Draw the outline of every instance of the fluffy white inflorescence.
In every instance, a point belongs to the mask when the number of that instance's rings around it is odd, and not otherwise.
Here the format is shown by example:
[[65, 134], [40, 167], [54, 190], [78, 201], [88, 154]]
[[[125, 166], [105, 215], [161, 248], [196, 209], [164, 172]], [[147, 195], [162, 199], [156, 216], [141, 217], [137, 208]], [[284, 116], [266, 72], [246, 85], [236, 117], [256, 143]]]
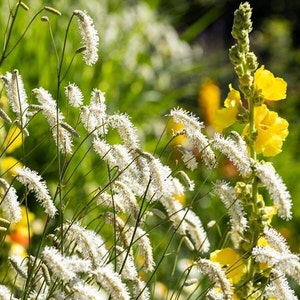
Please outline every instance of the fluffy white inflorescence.
[[208, 276], [212, 283], [214, 283], [214, 288], [219, 289], [221, 290], [224, 296], [223, 300], [227, 300], [232, 299], [232, 291], [231, 284], [228, 278], [226, 277], [225, 272], [218, 263], [213, 262], [207, 259], [200, 259], [199, 262], [199, 266], [202, 272]]
[[108, 253], [107, 248], [106, 250], [105, 244], [101, 237], [94, 232], [94, 231], [83, 228], [79, 223], [74, 223], [72, 224], [64, 224], [63, 228], [65, 233], [65, 237], [67, 241], [76, 245], [76, 251], [82, 254], [82, 256], [87, 258], [91, 261], [94, 268], [96, 268], [104, 265], [106, 257]]
[[80, 118], [87, 132], [97, 137], [107, 134], [107, 119], [106, 110], [105, 97], [104, 93], [97, 89], [94, 89], [91, 95], [90, 104], [81, 108]]
[[128, 231], [128, 240], [131, 240], [138, 245], [144, 258], [144, 267], [145, 271], [153, 272], [155, 264], [153, 257], [153, 253], [151, 243], [148, 235], [142, 228], [138, 227], [131, 227]]
[[91, 265], [89, 260], [82, 259], [75, 255], [67, 257], [61, 255], [57, 248], [47, 246], [42, 252], [42, 258], [45, 263], [49, 269], [52, 273], [54, 277], [63, 280], [64, 282], [68, 282], [76, 278], [78, 273], [86, 273], [91, 271]]
[[138, 278], [138, 273], [135, 266], [133, 257], [132, 257], [131, 253], [128, 253], [128, 250], [123, 248], [119, 246], [116, 246], [116, 251], [117, 255], [116, 260], [117, 258], [117, 264], [119, 272], [124, 279], [127, 280], [127, 279], [133, 281], [137, 278]]
[[52, 97], [50, 93], [43, 88], [37, 88], [32, 90], [33, 95], [34, 94], [41, 105], [41, 110], [43, 114], [47, 120], [50, 126], [53, 137], [60, 150], [66, 153], [72, 153], [72, 141], [70, 132], [63, 127], [61, 123], [64, 123], [64, 117], [62, 113], [58, 110], [56, 102]]
[[3, 191], [1, 195], [0, 205], [4, 215], [7, 220], [12, 223], [16, 223], [20, 221], [22, 216], [21, 213], [21, 208], [19, 202], [17, 201], [18, 199], [17, 193], [14, 187], [10, 186], [4, 179], [0, 178], [0, 184], [3, 189]]
[[[204, 127], [203, 123], [199, 121], [199, 119], [191, 113], [184, 110], [180, 108], [176, 108], [171, 110], [170, 115], [173, 119], [175, 123], [179, 123], [183, 124], [186, 136], [190, 139], [194, 148], [198, 150], [201, 157], [205, 164], [208, 168], [212, 168], [216, 166], [216, 160], [215, 155], [210, 146], [210, 142], [207, 138], [201, 131]], [[194, 165], [189, 164], [186, 156], [184, 160], [186, 164], [188, 166], [194, 167]]]
[[210, 245], [207, 235], [203, 228], [202, 224], [199, 218], [193, 211], [189, 210], [185, 210], [185, 217], [184, 221], [185, 223], [186, 231], [189, 235], [195, 246], [196, 250], [203, 252], [208, 252]]
[[281, 252], [290, 253], [290, 250], [285, 239], [284, 238], [280, 233], [273, 228], [267, 227], [265, 227], [264, 232], [264, 236], [268, 243], [268, 245]]
[[65, 89], [65, 93], [70, 105], [76, 108], [81, 106], [83, 102], [83, 96], [81, 91], [77, 85], [73, 83], [70, 83]]
[[95, 27], [92, 18], [84, 11], [80, 10], [76, 10], [72, 13], [78, 18], [78, 24], [80, 32], [82, 39], [82, 46], [85, 48], [83, 52], [83, 59], [87, 65], [91, 65], [96, 63], [98, 59], [98, 52], [99, 38], [98, 33]]
[[111, 266], [107, 265], [107, 266], [99, 268], [92, 272], [96, 277], [97, 282], [108, 292], [112, 300], [130, 300], [130, 295], [128, 291], [127, 287], [121, 280], [121, 276], [117, 273], [112, 270]]
[[26, 115], [28, 107], [27, 98], [27, 97], [21, 75], [19, 74], [18, 70], [14, 70], [12, 73], [8, 72], [3, 76], [1, 77], [4, 82], [7, 92], [9, 103], [13, 111], [18, 117], [18, 118], [21, 123], [22, 128], [24, 128], [27, 122], [27, 118]]
[[282, 299], [289, 300], [295, 300], [299, 299], [295, 295], [294, 291], [290, 288], [286, 277], [285, 277], [283, 273], [278, 270], [273, 269], [270, 274], [269, 281], [270, 282], [265, 288], [265, 296], [268, 298]]
[[274, 203], [278, 209], [278, 215], [283, 219], [288, 220], [292, 218], [292, 211], [291, 213], [292, 203], [291, 196], [287, 189], [287, 188], [282, 179], [278, 174], [271, 163], [261, 163], [256, 165], [257, 176], [261, 181], [264, 185], [268, 191]]
[[30, 191], [34, 193], [36, 198], [41, 204], [45, 210], [45, 212], [49, 217], [53, 218], [56, 214], [57, 210], [51, 198], [45, 182], [43, 181], [41, 176], [35, 171], [31, 170], [27, 167], [24, 166], [22, 169], [16, 169], [17, 174], [16, 179], [21, 183], [26, 186], [29, 190]]
[[213, 188], [213, 192], [218, 195], [221, 200], [224, 204], [228, 212], [229, 218], [230, 216], [231, 229], [232, 231], [236, 231], [242, 234], [247, 227], [248, 225], [247, 219], [245, 217], [245, 213], [243, 209], [243, 207], [240, 202], [236, 197], [234, 188], [229, 185], [228, 183], [222, 181], [218, 181], [214, 184]]
[[72, 299], [75, 300], [83, 300], [81, 299], [90, 300], [94, 300], [105, 299], [105, 297], [104, 293], [100, 292], [99, 289], [81, 280], [76, 280], [76, 283], [71, 285], [72, 295]]
[[213, 138], [212, 141], [213, 148], [217, 149], [218, 150], [228, 158], [234, 165], [241, 176], [246, 177], [251, 173], [251, 161], [247, 152], [245, 148], [241, 146], [240, 142], [237, 143], [236, 141], [228, 137], [224, 137], [218, 133], [216, 133]]
[[13, 297], [12, 293], [11, 292], [6, 286], [2, 285], [0, 285], [0, 299], [7, 300], [17, 300], [17, 298]]
[[137, 135], [137, 131], [136, 129], [130, 120], [129, 116], [124, 114], [115, 114], [108, 117], [108, 122], [111, 127], [116, 129], [118, 132], [123, 141], [124, 145], [128, 147], [128, 149], [135, 149], [140, 147], [139, 143], [139, 139]]

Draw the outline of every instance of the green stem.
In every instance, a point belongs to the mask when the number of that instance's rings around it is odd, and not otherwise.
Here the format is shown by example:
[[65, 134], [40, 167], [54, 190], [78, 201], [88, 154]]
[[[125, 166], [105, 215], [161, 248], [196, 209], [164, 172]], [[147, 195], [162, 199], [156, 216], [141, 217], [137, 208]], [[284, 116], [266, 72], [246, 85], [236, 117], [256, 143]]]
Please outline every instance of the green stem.
[[254, 105], [251, 100], [248, 101], [249, 109], [249, 137], [251, 142], [250, 143], [250, 154], [252, 159], [255, 160], [256, 160], [256, 152], [254, 151], [253, 142], [253, 137], [255, 133], [256, 130], [254, 120]]

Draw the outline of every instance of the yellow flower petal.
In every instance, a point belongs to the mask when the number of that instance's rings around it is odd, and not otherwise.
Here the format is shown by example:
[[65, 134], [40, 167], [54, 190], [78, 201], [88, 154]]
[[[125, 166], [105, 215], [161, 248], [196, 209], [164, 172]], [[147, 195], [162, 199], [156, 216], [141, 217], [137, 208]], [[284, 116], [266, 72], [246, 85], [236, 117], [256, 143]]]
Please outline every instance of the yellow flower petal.
[[2, 172], [7, 172], [11, 175], [16, 176], [17, 174], [16, 170], [17, 168], [21, 168], [23, 167], [22, 163], [18, 161], [18, 160], [11, 156], [9, 156], [2, 158], [0, 161], [0, 168]]
[[237, 90], [233, 89], [231, 85], [229, 86], [230, 90], [224, 103], [225, 108], [220, 109], [216, 111], [214, 123], [215, 128], [218, 132], [222, 132], [223, 130], [224, 129], [235, 123], [236, 119], [236, 117], [239, 111], [239, 107], [241, 106], [241, 101], [240, 94]]
[[269, 71], [264, 69], [264, 66], [262, 66], [258, 69], [257, 69], [254, 75], [254, 86], [256, 90], [260, 91], [263, 96], [265, 100], [271, 100], [275, 101], [283, 99], [287, 98], [286, 97], [287, 84], [282, 78], [276, 77]]
[[198, 104], [201, 111], [201, 114], [203, 118], [206, 125], [213, 125], [215, 114], [217, 109], [219, 109], [220, 103], [220, 97], [221, 93], [219, 88], [214, 82], [210, 80], [205, 80], [201, 85], [198, 92]]
[[14, 125], [9, 130], [5, 138], [5, 140], [3, 144], [3, 147], [6, 152], [6, 153], [10, 153], [21, 146], [24, 138], [24, 136], [21, 131], [18, 127]]
[[[257, 154], [261, 153], [265, 156], [274, 156], [280, 153], [284, 141], [288, 134], [288, 122], [284, 119], [278, 116], [276, 112], [268, 110], [267, 106], [263, 104], [263, 105], [254, 108], [254, 121], [257, 132], [257, 137], [255, 141], [253, 147]], [[246, 126], [243, 131], [243, 135], [247, 135], [248, 129], [249, 131], [249, 126]]]
[[173, 195], [174, 199], [175, 199], [180, 202], [180, 203], [184, 205], [186, 200], [185, 194], [183, 193], [181, 194], [175, 194]]
[[[168, 122], [167, 129], [168, 134], [174, 137], [172, 141], [172, 144], [175, 145], [183, 145], [186, 141], [187, 140], [186, 135], [181, 132], [183, 132], [184, 126], [182, 123], [175, 123], [173, 119], [174, 118], [170, 118]], [[182, 133], [182, 134], [178, 134], [178, 133]]]
[[210, 254], [210, 260], [214, 262], [218, 262], [222, 267], [226, 267], [226, 276], [230, 279], [233, 284], [237, 283], [240, 280], [244, 273], [244, 265], [242, 260], [240, 254], [233, 249], [231, 248], [223, 248], [225, 249], [217, 250], [215, 251]]

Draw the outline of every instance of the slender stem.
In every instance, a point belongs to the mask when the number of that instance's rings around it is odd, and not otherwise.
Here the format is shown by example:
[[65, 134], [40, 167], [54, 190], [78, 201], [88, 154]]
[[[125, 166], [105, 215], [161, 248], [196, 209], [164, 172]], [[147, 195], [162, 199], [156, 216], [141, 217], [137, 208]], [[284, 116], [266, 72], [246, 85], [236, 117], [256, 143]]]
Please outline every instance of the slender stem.
[[[255, 134], [256, 128], [255, 130], [254, 115], [254, 105], [251, 100], [248, 101], [249, 111], [249, 137], [252, 142], [253, 139], [253, 135]], [[256, 160], [256, 152], [254, 150], [253, 144], [251, 141], [250, 146], [250, 154], [252, 159]]]
[[11, 9], [10, 13], [11, 19], [12, 20], [8, 30], [7, 38], [5, 38], [5, 41], [3, 47], [3, 51], [0, 60], [0, 66], [1, 66], [3, 62], [6, 57], [6, 53], [10, 39], [12, 35], [12, 31], [14, 26], [17, 14], [19, 9], [19, 5], [21, 1], [20, 0], [16, 6], [15, 12], [14, 13]]
[[44, 9], [45, 8], [40, 9], [32, 18], [26, 27], [24, 31], [19, 38], [11, 48], [8, 52], [8, 47], [10, 39], [12, 35], [12, 32], [15, 22], [19, 7], [21, 1], [19, 1], [16, 6], [16, 9], [14, 14], [12, 11], [10, 15], [12, 20], [10, 25], [8, 25], [8, 30], [7, 37], [5, 37], [2, 54], [0, 60], [0, 66], [1, 66], [3, 62], [14, 50], [25, 36], [29, 28], [34, 21], [38, 16]]

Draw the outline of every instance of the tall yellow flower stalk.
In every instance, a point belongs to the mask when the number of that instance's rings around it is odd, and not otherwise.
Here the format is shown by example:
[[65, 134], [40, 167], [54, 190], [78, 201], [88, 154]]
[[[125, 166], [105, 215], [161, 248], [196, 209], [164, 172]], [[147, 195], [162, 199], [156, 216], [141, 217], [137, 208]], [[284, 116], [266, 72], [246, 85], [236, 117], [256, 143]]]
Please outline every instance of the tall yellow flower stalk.
[[[288, 134], [288, 122], [268, 107], [269, 101], [278, 101], [286, 98], [287, 84], [282, 78], [274, 76], [264, 65], [260, 66], [254, 53], [250, 51], [249, 34], [252, 29], [251, 15], [252, 10], [248, 2], [242, 3], [235, 13], [232, 34], [237, 43], [230, 48], [229, 55], [239, 81], [239, 87], [229, 86], [229, 92], [222, 108], [216, 111], [214, 123], [217, 131], [221, 133], [228, 132], [227, 128], [237, 124], [236, 128], [241, 128], [241, 136], [235, 132], [231, 132], [230, 138], [224, 139], [219, 135], [214, 140], [218, 150], [226, 155], [226, 148], [234, 144], [241, 150], [245, 145], [249, 158], [244, 157], [236, 166], [240, 176], [239, 180], [233, 188], [228, 184], [220, 181], [215, 184], [214, 191], [226, 206], [231, 222], [231, 232], [232, 248], [227, 247], [216, 250], [210, 254], [210, 260], [218, 264], [225, 270], [225, 274], [232, 286], [229, 299], [296, 299], [293, 291], [288, 288], [286, 276], [291, 276], [298, 281], [298, 273], [300, 269], [299, 259], [291, 253], [284, 239], [271, 225], [273, 215], [277, 214], [283, 219], [291, 219], [291, 198], [281, 178], [276, 172], [273, 165], [264, 161], [265, 157], [275, 156], [281, 152], [284, 141]], [[262, 190], [267, 190], [274, 206], [267, 206], [263, 194]], [[284, 267], [284, 262], [289, 257], [294, 266], [289, 263]], [[232, 161], [238, 161], [230, 149]]]

